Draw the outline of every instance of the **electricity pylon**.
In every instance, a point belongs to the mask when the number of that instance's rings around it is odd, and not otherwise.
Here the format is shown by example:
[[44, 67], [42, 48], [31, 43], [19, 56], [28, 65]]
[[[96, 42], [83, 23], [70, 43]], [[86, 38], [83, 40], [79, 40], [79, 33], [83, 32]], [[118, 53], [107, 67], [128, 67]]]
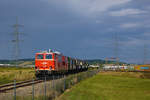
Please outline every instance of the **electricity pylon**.
[[19, 27], [23, 27], [23, 25], [18, 24], [18, 17], [16, 17], [16, 25], [15, 23], [12, 27], [14, 28], [13, 36], [14, 34], [14, 39], [12, 41], [15, 45], [15, 49], [14, 56], [15, 54], [14, 58], [16, 62], [16, 68], [18, 66], [18, 62], [17, 64], [19, 57], [19, 45], [21, 40], [20, 39], [20, 35], [21, 33], [19, 31]]

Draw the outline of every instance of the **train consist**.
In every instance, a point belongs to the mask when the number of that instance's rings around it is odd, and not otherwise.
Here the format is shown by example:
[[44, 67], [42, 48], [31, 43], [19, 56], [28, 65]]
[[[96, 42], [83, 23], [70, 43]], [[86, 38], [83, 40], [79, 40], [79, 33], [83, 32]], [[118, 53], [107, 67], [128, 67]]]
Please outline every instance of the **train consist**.
[[37, 53], [36, 52], [35, 59], [35, 66], [36, 76], [43, 75], [49, 75], [58, 74], [73, 73], [77, 72], [86, 71], [88, 68], [88, 63], [82, 60], [77, 59], [65, 56], [59, 52], [55, 51], [54, 53], [52, 50], [48, 50], [50, 51], [45, 51]]

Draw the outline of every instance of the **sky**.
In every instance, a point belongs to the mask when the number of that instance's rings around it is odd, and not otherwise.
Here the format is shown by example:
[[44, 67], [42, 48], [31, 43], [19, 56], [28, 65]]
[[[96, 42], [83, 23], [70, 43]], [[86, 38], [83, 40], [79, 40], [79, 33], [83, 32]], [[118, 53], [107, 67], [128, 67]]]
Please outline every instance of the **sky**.
[[0, 0], [0, 59], [12, 59], [14, 56], [14, 43], [11, 42], [14, 38], [13, 34], [14, 30], [12, 25], [16, 23], [16, 17], [18, 17], [18, 23], [25, 26], [18, 29], [22, 33], [20, 36], [20, 58], [29, 58], [34, 57], [35, 53], [41, 50], [46, 50], [51, 49], [59, 51], [63, 53], [64, 55], [82, 59], [104, 59], [110, 57], [115, 57], [115, 43], [117, 39], [118, 44], [118, 56], [122, 62], [123, 61], [130, 63], [143, 63], [144, 51], [146, 55], [145, 57], [148, 63], [150, 60], [150, 44], [149, 46], [150, 40], [150, 0]]

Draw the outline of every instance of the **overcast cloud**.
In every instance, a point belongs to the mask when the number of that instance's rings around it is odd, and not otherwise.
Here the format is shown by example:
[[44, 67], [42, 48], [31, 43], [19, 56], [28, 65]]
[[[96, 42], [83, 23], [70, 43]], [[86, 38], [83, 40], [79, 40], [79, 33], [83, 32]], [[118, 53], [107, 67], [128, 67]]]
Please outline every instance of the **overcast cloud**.
[[[0, 35], [0, 59], [9, 59], [13, 57], [13, 43], [10, 42], [13, 38], [12, 32], [14, 31], [11, 25], [15, 24], [16, 17], [17, 15], [19, 19], [19, 23], [25, 25], [19, 31], [25, 34], [20, 36], [21, 40], [25, 40], [20, 43], [21, 58], [29, 58], [34, 57], [34, 53], [38, 51], [51, 48], [60, 51], [66, 55], [69, 56], [85, 59], [103, 59], [106, 57], [114, 57], [114, 34], [117, 34], [119, 38], [119, 56], [122, 62], [123, 61], [135, 63], [143, 63], [143, 55], [144, 51], [143, 47], [146, 43], [148, 51], [150, 51], [150, 47], [148, 43], [150, 42], [150, 19], [149, 21], [150, 15], [149, 8], [150, 0], [0, 0], [0, 28], [1, 26]], [[150, 54], [147, 54], [148, 61], [150, 61]]]

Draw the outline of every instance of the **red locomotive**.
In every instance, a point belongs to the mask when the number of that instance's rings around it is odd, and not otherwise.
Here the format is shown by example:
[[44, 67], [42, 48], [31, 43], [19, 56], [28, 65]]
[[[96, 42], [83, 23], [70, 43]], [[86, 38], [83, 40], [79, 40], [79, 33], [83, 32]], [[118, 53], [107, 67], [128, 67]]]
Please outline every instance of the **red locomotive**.
[[35, 64], [36, 76], [43, 75], [48, 75], [64, 73], [72, 73], [77, 72], [84, 71], [88, 69], [88, 65], [85, 61], [72, 58], [65, 56], [62, 54], [58, 52], [54, 52], [50, 50], [48, 52], [46, 51], [41, 52], [37, 53], [36, 52], [35, 60]]

